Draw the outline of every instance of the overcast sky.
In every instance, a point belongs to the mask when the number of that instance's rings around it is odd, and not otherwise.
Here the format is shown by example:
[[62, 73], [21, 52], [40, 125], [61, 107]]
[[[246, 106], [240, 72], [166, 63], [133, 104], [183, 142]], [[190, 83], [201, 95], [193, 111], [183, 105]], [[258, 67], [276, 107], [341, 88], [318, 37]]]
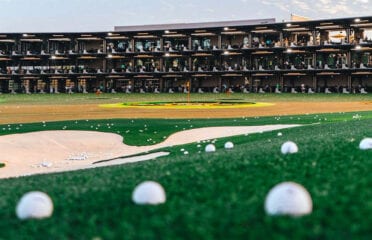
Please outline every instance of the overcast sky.
[[235, 20], [265, 18], [274, 18], [278, 21], [288, 20], [291, 13], [306, 16], [313, 19], [336, 18], [359, 16], [372, 16], [372, 0], [0, 0], [0, 32], [73, 32], [96, 31], [110, 31], [116, 26], [139, 25], [169, 23], [181, 23]]

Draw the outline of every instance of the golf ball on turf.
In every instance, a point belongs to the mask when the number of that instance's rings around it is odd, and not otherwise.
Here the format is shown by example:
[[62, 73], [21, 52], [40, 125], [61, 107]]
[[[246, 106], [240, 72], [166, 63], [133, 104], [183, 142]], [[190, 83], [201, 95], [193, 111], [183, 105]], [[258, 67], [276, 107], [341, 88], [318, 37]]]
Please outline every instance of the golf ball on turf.
[[166, 197], [165, 192], [163, 188], [159, 183], [152, 181], [146, 181], [136, 186], [136, 187], [133, 192], [132, 196], [132, 200], [137, 204], [148, 204], [155, 205], [165, 203], [166, 199]]
[[302, 186], [296, 183], [292, 182], [283, 182], [273, 187], [269, 192], [266, 198], [265, 203], [265, 210], [267, 214], [272, 215], [281, 215], [300, 216], [312, 213], [312, 200], [310, 195], [306, 189]]
[[226, 149], [230, 149], [234, 148], [234, 144], [233, 143], [229, 141], [230, 142], [226, 142], [224, 146], [225, 148]]
[[39, 219], [46, 218], [51, 216], [53, 211], [53, 203], [50, 197], [46, 194], [42, 192], [34, 191], [33, 192], [29, 192], [23, 195], [19, 202], [18, 203], [16, 209], [16, 214], [19, 219]]
[[205, 152], [215, 152], [216, 150], [216, 148], [214, 144], [208, 144], [205, 148]]
[[372, 138], [365, 138], [360, 142], [359, 147], [360, 149], [365, 150], [372, 149]]
[[283, 143], [281, 147], [281, 152], [284, 154], [289, 154], [296, 153], [298, 152], [298, 148], [296, 144], [295, 143], [291, 141], [286, 141], [288, 142]]

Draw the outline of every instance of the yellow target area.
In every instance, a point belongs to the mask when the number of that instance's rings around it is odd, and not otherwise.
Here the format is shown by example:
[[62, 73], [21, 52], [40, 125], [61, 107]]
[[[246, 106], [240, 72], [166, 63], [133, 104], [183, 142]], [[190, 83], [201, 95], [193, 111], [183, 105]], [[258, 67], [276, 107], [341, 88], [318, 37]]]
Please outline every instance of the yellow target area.
[[131, 108], [154, 109], [222, 109], [243, 108], [249, 108], [264, 107], [276, 105], [272, 103], [258, 102], [232, 102], [228, 101], [224, 102], [220, 102], [216, 101], [217, 102], [130, 102], [126, 103], [104, 104], [98, 106], [108, 108]]

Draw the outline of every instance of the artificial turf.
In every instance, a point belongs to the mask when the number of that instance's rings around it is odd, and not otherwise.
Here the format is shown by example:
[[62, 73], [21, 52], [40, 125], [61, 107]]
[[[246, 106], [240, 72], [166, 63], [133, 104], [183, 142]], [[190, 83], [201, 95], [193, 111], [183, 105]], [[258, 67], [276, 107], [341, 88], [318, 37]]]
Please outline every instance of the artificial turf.
[[[372, 112], [361, 112], [277, 117], [228, 119], [180, 120], [127, 120], [123, 119], [78, 121], [8, 125], [0, 126], [0, 134], [58, 129], [77, 129], [116, 132], [123, 135], [125, 143], [146, 145], [151, 143], [149, 139], [158, 142], [173, 132], [196, 127], [298, 123], [307, 125], [302, 127], [216, 140], [217, 152], [205, 154], [203, 150], [208, 141], [169, 148], [171, 155], [156, 160], [81, 171], [0, 180], [0, 239], [370, 239], [372, 235], [372, 193], [371, 188], [372, 150], [358, 150], [360, 139], [372, 136]], [[272, 186], [284, 181], [294, 181], [304, 186], [311, 194], [314, 206], [313, 213], [300, 218], [267, 216], [263, 210], [264, 198]], [[48, 193], [53, 200], [55, 209], [52, 217], [44, 220], [19, 221], [15, 215], [15, 207], [20, 197], [27, 191], [39, 190]], [[139, 206], [132, 203], [131, 194], [135, 186], [145, 180], [156, 180], [164, 186], [167, 196], [167, 203], [157, 206]], [[280, 154], [280, 145], [287, 140], [295, 141], [299, 147], [299, 153], [290, 156]], [[221, 148], [226, 140], [234, 141], [235, 149], [228, 151]], [[184, 155], [180, 148], [187, 150], [190, 154]]]
[[[187, 94], [177, 93], [173, 94], [102, 94], [98, 96], [94, 94], [12, 94], [6, 94], [0, 95], [0, 104], [15, 105], [47, 105], [56, 104], [54, 105], [91, 104], [121, 103], [128, 102], [138, 102], [145, 101], [149, 102], [158, 101], [166, 101], [170, 102], [177, 101], [187, 101], [188, 99]], [[372, 94], [292, 94], [288, 93], [278, 94], [251, 94], [235, 93], [230, 95], [224, 94], [211, 94], [213, 93], [197, 94], [194, 93], [190, 95], [190, 101], [213, 101], [228, 100], [254, 102], [338, 102], [349, 102], [372, 101]]]

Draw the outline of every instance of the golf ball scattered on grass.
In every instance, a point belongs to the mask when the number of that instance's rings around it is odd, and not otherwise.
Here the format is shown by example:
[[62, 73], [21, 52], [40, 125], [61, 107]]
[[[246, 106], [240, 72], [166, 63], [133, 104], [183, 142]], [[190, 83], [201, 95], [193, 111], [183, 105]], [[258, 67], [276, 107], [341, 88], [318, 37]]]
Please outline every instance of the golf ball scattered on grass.
[[268, 215], [281, 215], [300, 216], [312, 213], [312, 200], [310, 195], [306, 189], [302, 186], [296, 183], [292, 182], [283, 182], [273, 187], [269, 192], [266, 198], [265, 203], [265, 210]]
[[298, 147], [295, 142], [290, 141], [286, 141], [288, 142], [283, 143], [281, 147], [281, 152], [284, 154], [290, 154], [297, 153], [298, 151]]
[[206, 152], [215, 152], [216, 150], [216, 148], [214, 144], [208, 144], [207, 146], [206, 144], [205, 151]]
[[372, 149], [372, 138], [365, 138], [360, 142], [359, 147], [360, 149], [365, 150]]
[[155, 205], [165, 203], [166, 199], [166, 195], [164, 189], [159, 183], [152, 181], [146, 181], [136, 186], [136, 187], [133, 192], [132, 196], [132, 200], [137, 204], [146, 204]]
[[234, 144], [233, 143], [229, 141], [230, 142], [226, 142], [224, 146], [225, 149], [233, 149], [234, 148]]
[[39, 219], [46, 218], [51, 216], [53, 212], [53, 203], [50, 197], [46, 194], [42, 192], [36, 191], [32, 191], [34, 192], [29, 192], [23, 195], [19, 202], [18, 203], [16, 209], [16, 214], [19, 219]]

